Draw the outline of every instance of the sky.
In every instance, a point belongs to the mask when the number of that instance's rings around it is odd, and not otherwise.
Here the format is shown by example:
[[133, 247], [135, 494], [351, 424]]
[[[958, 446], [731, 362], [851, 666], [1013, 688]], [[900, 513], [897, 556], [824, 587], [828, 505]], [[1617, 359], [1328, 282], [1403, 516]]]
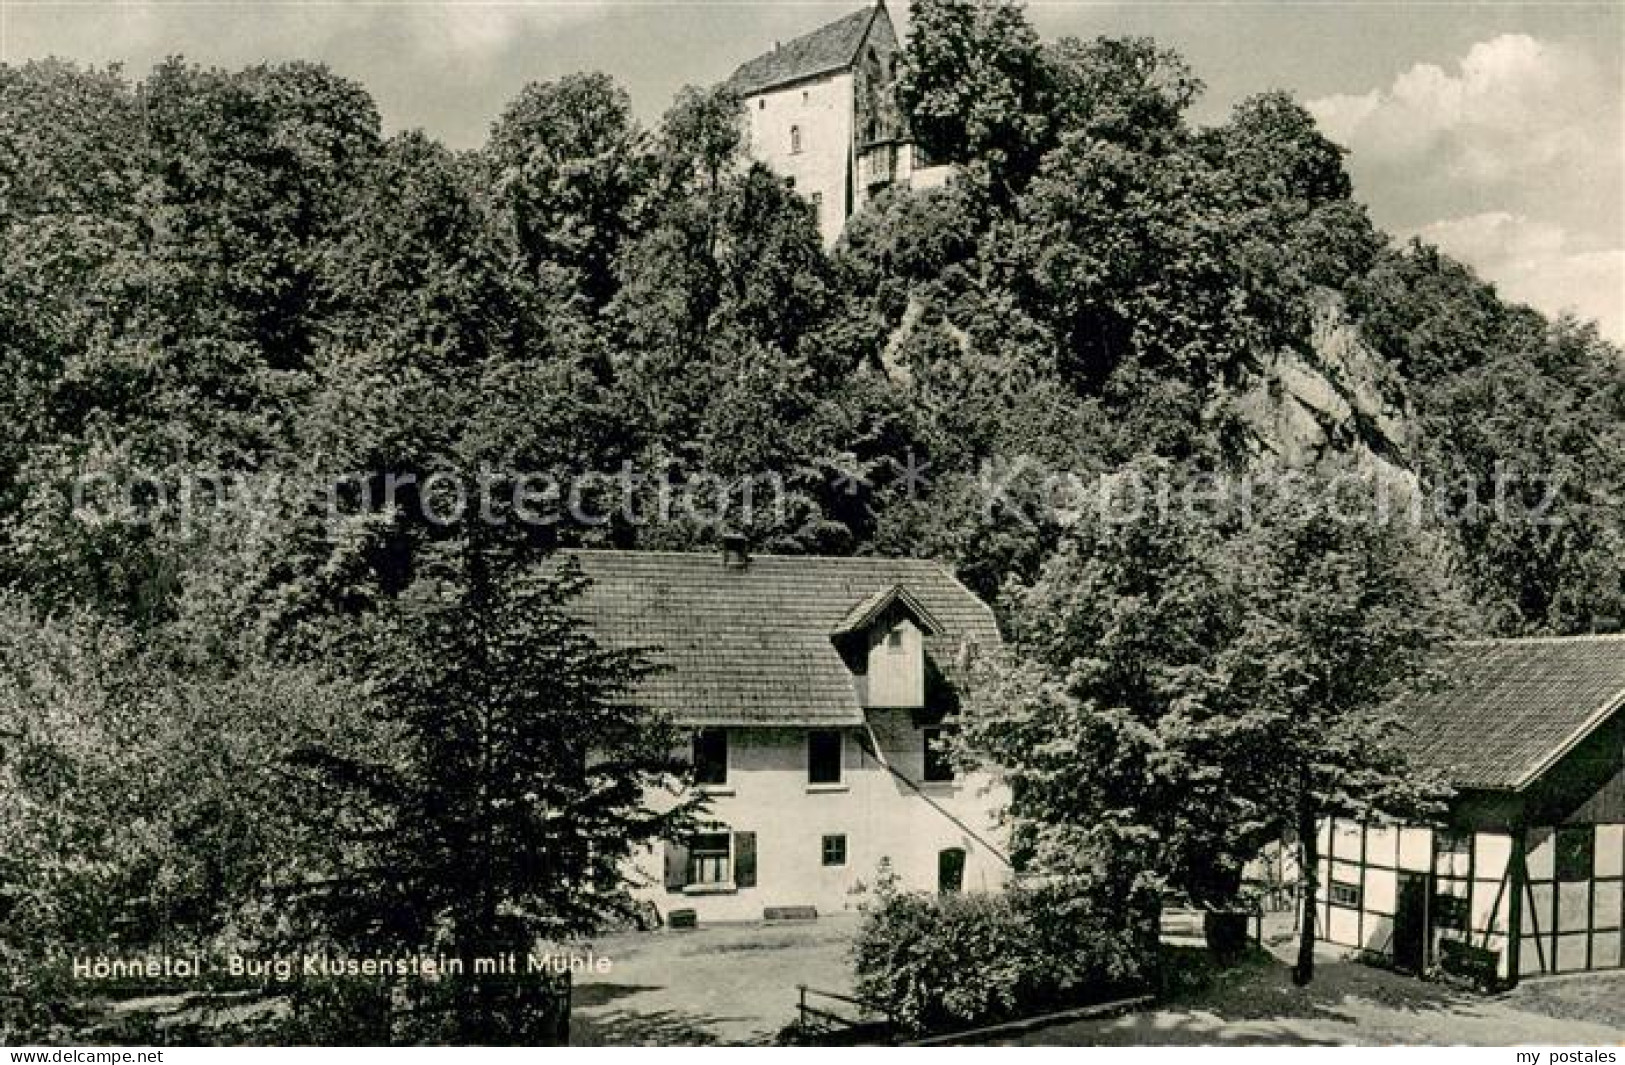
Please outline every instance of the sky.
[[[1028, 15], [1043, 36], [1149, 35], [1183, 53], [1208, 86], [1193, 115], [1198, 122], [1220, 122], [1233, 104], [1252, 93], [1284, 87], [1307, 105], [1331, 138], [1346, 147], [1357, 191], [1379, 225], [1397, 237], [1420, 236], [1471, 264], [1506, 296], [1555, 314], [1568, 309], [1598, 321], [1605, 335], [1625, 343], [1625, 0], [1519, 3], [1496, 0], [1028, 0]], [[747, 58], [860, 6], [863, 0], [289, 0], [118, 0], [0, 0], [0, 62], [54, 55], [95, 64], [119, 62], [135, 77], [168, 54], [226, 68], [290, 58], [319, 59], [370, 89], [390, 130], [420, 127], [456, 148], [478, 146], [498, 112], [528, 82], [588, 69], [605, 70], [629, 90], [641, 119], [652, 124], [681, 85], [720, 81]], [[893, 15], [906, 26], [907, 4], [892, 0]]]

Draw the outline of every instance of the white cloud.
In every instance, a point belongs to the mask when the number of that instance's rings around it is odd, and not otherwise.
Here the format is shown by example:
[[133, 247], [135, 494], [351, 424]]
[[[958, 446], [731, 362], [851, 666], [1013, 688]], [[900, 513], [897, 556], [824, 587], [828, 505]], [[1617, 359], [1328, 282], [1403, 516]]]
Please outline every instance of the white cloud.
[[1350, 149], [1349, 170], [1377, 219], [1406, 236], [1417, 235], [1471, 265], [1507, 297], [1554, 315], [1568, 310], [1598, 321], [1606, 336], [1625, 342], [1625, 152], [1621, 151], [1622, 103], [1616, 68], [1589, 53], [1585, 44], [1548, 41], [1524, 34], [1506, 34], [1476, 43], [1452, 62], [1415, 64], [1384, 87], [1318, 99], [1307, 105], [1327, 135]]
[[448, 2], [403, 9], [411, 12], [420, 41], [425, 48], [447, 47], [466, 55], [489, 54], [507, 49], [534, 33], [599, 16], [612, 6], [607, 0], [540, 0], [491, 3], [480, 0], [452, 0]]
[[7, 49], [12, 59], [55, 53], [92, 61], [140, 59], [180, 52], [204, 61], [241, 64], [269, 58], [347, 55], [408, 44], [415, 55], [464, 62], [492, 56], [536, 40], [539, 35], [601, 16], [614, 6], [614, 0], [408, 0], [398, 3], [308, 3], [297, 0], [257, 4], [133, 0], [110, 6], [86, 4], [45, 5], [9, 12]]
[[1501, 211], [1494, 211], [1434, 222], [1416, 229], [1413, 234], [1474, 267], [1507, 297], [1552, 314], [1570, 311], [1598, 322], [1603, 335], [1625, 344], [1625, 247], [1589, 249], [1577, 246], [1561, 225]]
[[1450, 69], [1423, 62], [1398, 75], [1389, 87], [1355, 95], [1334, 95], [1308, 103], [1327, 135], [1353, 150], [1356, 158], [1374, 166], [1422, 161], [1459, 179], [1485, 184], [1515, 181], [1562, 166], [1587, 165], [1596, 153], [1595, 129], [1611, 120], [1617, 128], [1618, 98], [1596, 63], [1580, 48], [1542, 41], [1523, 34], [1507, 34], [1474, 44]]
[[52, 2], [6, 7], [0, 63], [59, 54], [89, 64], [122, 63], [131, 79], [144, 78], [154, 64], [174, 54], [201, 65], [233, 69], [257, 63], [300, 59], [319, 61], [366, 86], [378, 104], [388, 131], [424, 126], [458, 149], [481, 144], [491, 121], [528, 81], [556, 78], [571, 70], [609, 65], [615, 47], [599, 47], [588, 56], [580, 50], [602, 39], [592, 30], [610, 14], [628, 7], [626, 0], [382, 0], [360, 4], [330, 0], [135, 0], [113, 4]]

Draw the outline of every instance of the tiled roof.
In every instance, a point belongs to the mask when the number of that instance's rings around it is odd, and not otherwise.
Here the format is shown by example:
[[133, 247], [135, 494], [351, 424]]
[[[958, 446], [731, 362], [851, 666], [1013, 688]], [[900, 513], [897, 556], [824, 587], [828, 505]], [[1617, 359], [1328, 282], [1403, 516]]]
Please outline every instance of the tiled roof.
[[1625, 636], [1583, 637], [1474, 641], [1457, 645], [1442, 654], [1437, 665], [1449, 681], [1442, 690], [1412, 697], [1404, 708], [1414, 735], [1414, 749], [1420, 763], [1445, 773], [1456, 787], [1517, 790], [1527, 786], [1625, 703]]
[[901, 604], [913, 617], [924, 632], [933, 633], [941, 630], [941, 625], [903, 585], [894, 585], [888, 588], [878, 591], [856, 604], [831, 630], [832, 635], [847, 635], [866, 630], [893, 604]]
[[774, 50], [749, 61], [738, 68], [728, 83], [743, 96], [781, 85], [846, 68], [853, 63], [877, 10], [877, 6], [869, 6], [795, 39], [778, 45]]
[[991, 609], [940, 565], [931, 561], [870, 558], [754, 556], [744, 568], [728, 568], [717, 553], [582, 551], [568, 551], [590, 582], [577, 607], [600, 641], [610, 646], [650, 649], [650, 660], [667, 667], [644, 683], [638, 701], [671, 712], [679, 723], [694, 725], [857, 725], [864, 722], [853, 679], [831, 636], [856, 605], [900, 585], [942, 629], [924, 640], [928, 660], [950, 685], [961, 679], [963, 647], [970, 644], [985, 651], [998, 647], [1001, 638]]

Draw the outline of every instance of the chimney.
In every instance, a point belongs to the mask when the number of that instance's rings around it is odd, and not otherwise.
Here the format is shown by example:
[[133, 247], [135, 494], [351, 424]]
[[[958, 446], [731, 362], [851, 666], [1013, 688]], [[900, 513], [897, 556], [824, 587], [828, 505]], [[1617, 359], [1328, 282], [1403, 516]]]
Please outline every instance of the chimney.
[[749, 566], [749, 542], [746, 536], [739, 533], [729, 532], [721, 535], [722, 562], [725, 569], [742, 570]]

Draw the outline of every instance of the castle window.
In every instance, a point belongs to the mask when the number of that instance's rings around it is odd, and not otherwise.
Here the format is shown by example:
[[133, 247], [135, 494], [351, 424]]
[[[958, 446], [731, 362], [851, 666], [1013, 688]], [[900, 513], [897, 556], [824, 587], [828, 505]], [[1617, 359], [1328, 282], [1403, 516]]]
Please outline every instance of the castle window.
[[802, 150], [802, 138], [801, 131], [799, 126], [792, 126], [790, 130], [790, 149], [791, 153], [800, 153]]

